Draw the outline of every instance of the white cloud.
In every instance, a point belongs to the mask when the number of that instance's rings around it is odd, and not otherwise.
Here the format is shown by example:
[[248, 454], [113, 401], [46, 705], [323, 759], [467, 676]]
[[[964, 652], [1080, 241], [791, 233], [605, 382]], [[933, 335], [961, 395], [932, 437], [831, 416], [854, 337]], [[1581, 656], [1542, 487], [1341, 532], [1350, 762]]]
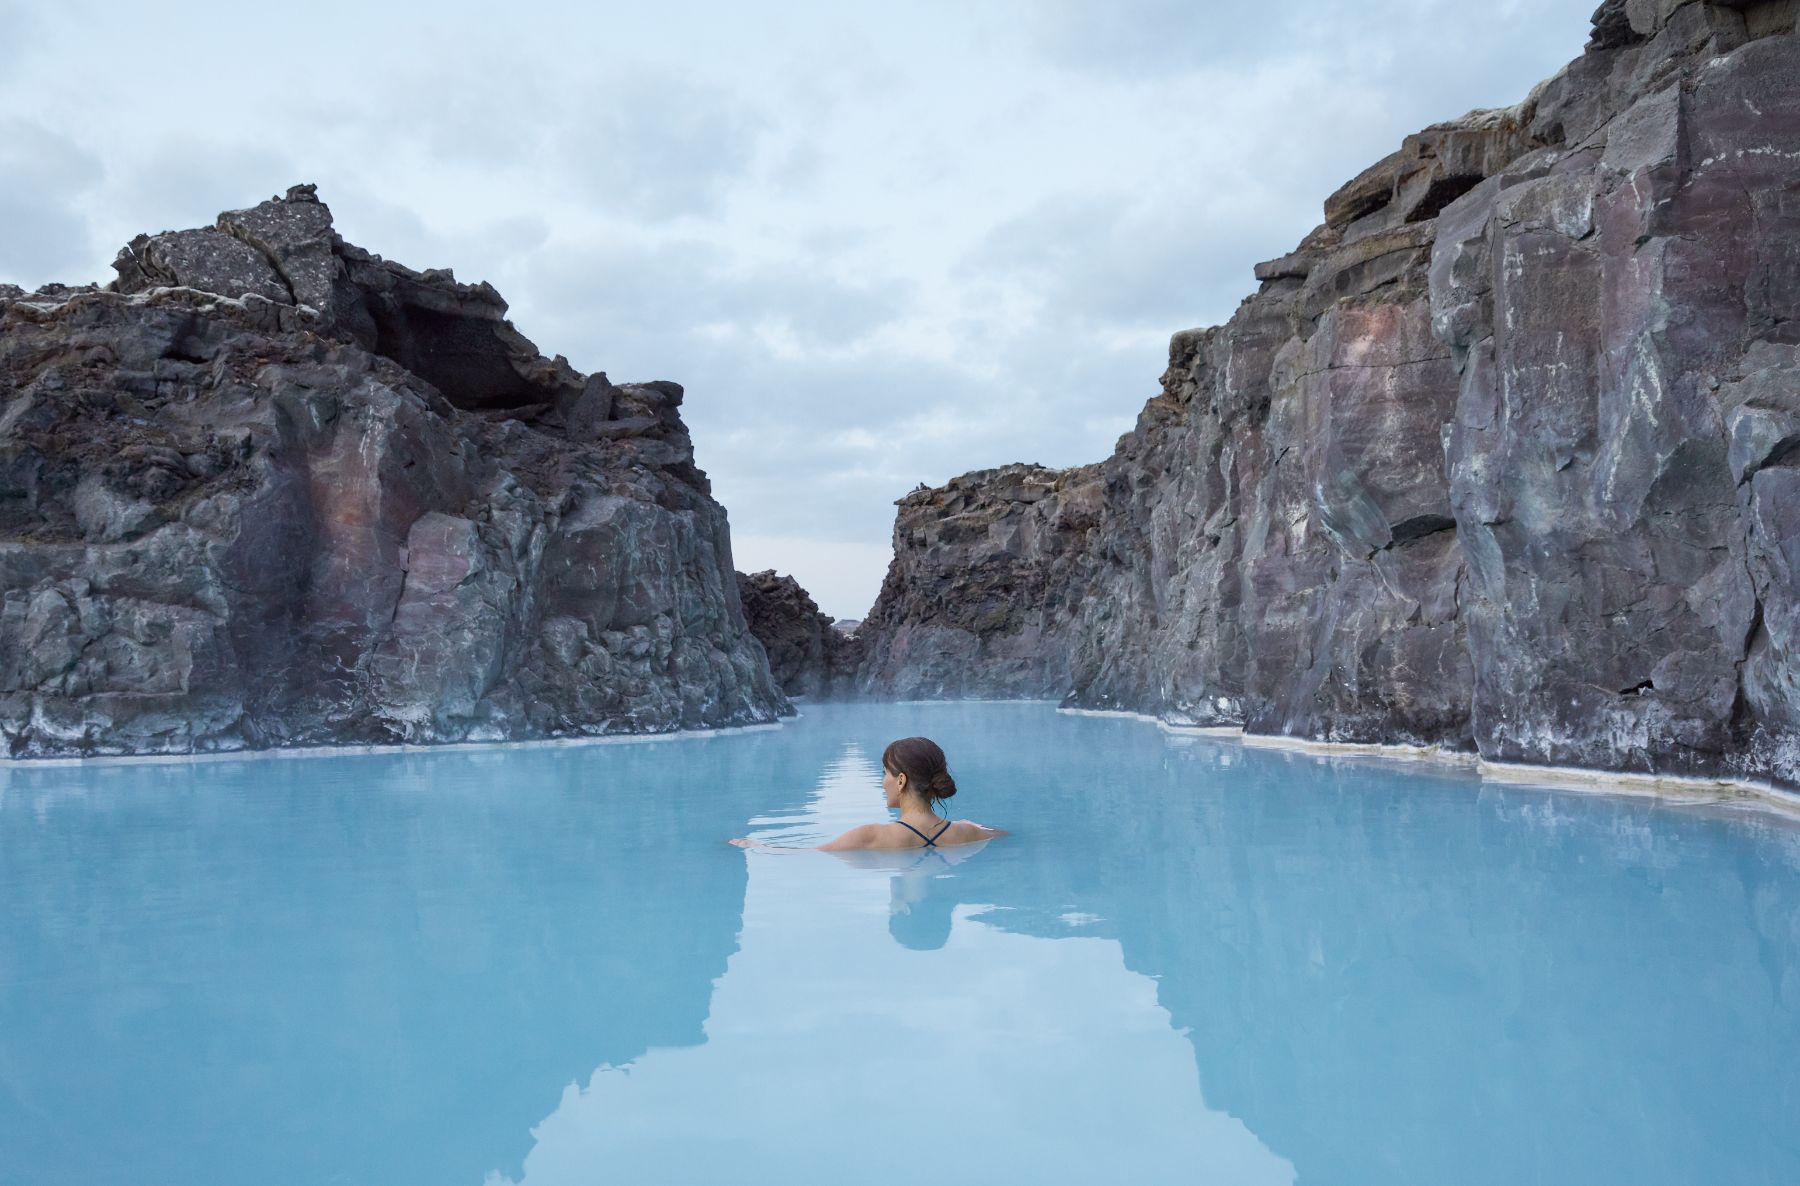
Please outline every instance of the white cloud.
[[30, 47], [33, 30], [32, 13], [25, 4], [16, 0], [0, 0], [0, 70], [9, 69], [14, 63], [23, 59]]
[[893, 553], [890, 543], [832, 542], [801, 536], [766, 535], [733, 529], [734, 560], [739, 571], [749, 572], [771, 569], [784, 574], [809, 573], [813, 579], [801, 582], [824, 613], [831, 617], [861, 619], [872, 606]]
[[81, 270], [92, 257], [92, 234], [81, 205], [105, 172], [100, 160], [69, 137], [34, 122], [18, 119], [0, 120], [0, 228], [0, 279], [30, 289], [48, 281], [65, 279]]
[[274, 145], [252, 142], [229, 142], [186, 129], [153, 142], [148, 155], [134, 164], [129, 173], [130, 209], [102, 214], [115, 236], [122, 241], [135, 233], [209, 225], [222, 210], [245, 208], [281, 192], [302, 179], [294, 160]]
[[695, 83], [675, 71], [640, 68], [604, 74], [595, 83], [574, 92], [554, 149], [565, 175], [585, 201], [655, 221], [716, 213], [748, 173], [756, 156], [764, 120], [744, 97], [726, 86]]
[[[1175, 74], [1244, 58], [1260, 58], [1316, 39], [1318, 9], [1328, 6], [1302, 3], [1205, 5], [1186, 0], [1108, 0], [1107, 4], [1086, 0], [1045, 0], [1042, 19], [1034, 30], [1038, 43], [1052, 59], [1067, 68], [1101, 74], [1121, 73], [1140, 78]], [[1358, 20], [1369, 20], [1365, 5], [1358, 5], [1344, 13]]]

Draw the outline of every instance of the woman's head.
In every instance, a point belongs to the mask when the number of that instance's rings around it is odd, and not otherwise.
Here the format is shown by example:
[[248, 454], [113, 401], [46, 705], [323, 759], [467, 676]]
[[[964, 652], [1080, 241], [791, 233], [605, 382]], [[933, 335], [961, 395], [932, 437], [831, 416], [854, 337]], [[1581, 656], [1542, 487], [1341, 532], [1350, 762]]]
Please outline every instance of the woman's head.
[[891, 742], [883, 752], [882, 761], [884, 772], [883, 786], [888, 806], [899, 807], [903, 796], [910, 793], [922, 799], [934, 811], [938, 801], [956, 794], [956, 782], [949, 772], [944, 752], [935, 742], [923, 737], [908, 737]]

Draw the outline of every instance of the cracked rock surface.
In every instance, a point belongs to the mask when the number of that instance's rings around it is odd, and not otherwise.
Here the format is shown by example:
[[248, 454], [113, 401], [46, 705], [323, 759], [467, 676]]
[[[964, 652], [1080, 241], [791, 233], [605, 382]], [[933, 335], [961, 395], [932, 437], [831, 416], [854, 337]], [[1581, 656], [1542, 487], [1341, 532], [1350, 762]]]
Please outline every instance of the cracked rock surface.
[[108, 288], [0, 289], [0, 742], [15, 756], [184, 752], [291, 745], [545, 738], [766, 722], [789, 709], [742, 614], [724, 510], [712, 498], [678, 411], [684, 392], [672, 382], [621, 386], [543, 356], [504, 319], [506, 305], [489, 285], [460, 285], [448, 271], [414, 272], [344, 243], [309, 185], [201, 229], [139, 237], [121, 253]]
[[1317, 740], [1436, 744], [1505, 761], [1800, 782], [1800, 42], [1796, 3], [1606, 0], [1585, 53], [1520, 104], [1427, 128], [1326, 199], [1325, 220], [1290, 255], [1256, 266], [1260, 288], [1224, 326], [1175, 334], [1161, 389], [1105, 462], [1062, 472], [1016, 465], [973, 474], [900, 500], [894, 562], [864, 634], [863, 690], [894, 695], [1026, 695]]

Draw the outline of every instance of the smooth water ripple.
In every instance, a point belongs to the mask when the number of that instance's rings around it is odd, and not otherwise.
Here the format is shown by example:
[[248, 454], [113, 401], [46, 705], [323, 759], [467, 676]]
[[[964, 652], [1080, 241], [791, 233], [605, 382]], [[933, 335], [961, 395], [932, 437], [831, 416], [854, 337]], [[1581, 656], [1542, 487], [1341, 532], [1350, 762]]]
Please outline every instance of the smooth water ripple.
[[[1800, 827], [1778, 818], [1496, 786], [1428, 768], [1247, 749], [1232, 741], [1170, 737], [1136, 721], [1067, 716], [1040, 705], [816, 706], [783, 730], [640, 744], [6, 770], [0, 795], [0, 1183], [271, 1183], [951, 1183], [1795, 1183], [1800, 1166]], [[847, 856], [732, 849], [731, 835], [807, 845], [880, 815], [878, 753], [890, 738], [922, 731], [944, 743], [962, 788], [955, 812], [1016, 833], [981, 847]]]

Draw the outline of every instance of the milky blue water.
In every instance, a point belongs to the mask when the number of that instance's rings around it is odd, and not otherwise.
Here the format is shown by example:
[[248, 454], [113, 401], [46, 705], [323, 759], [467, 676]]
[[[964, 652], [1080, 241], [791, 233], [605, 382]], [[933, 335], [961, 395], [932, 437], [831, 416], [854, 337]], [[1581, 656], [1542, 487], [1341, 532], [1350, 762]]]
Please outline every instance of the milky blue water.
[[[65, 1183], [985, 1183], [1795, 1183], [1800, 1170], [1800, 829], [1775, 819], [1483, 784], [1472, 777], [1359, 759], [1331, 761], [1022, 705], [814, 706], [782, 730], [639, 744], [9, 770], [0, 790], [0, 1183]], [[732, 835], [807, 844], [881, 815], [877, 758], [886, 740], [921, 731], [942, 741], [964, 788], [956, 812], [1016, 833], [982, 847], [871, 858], [737, 850]]]

